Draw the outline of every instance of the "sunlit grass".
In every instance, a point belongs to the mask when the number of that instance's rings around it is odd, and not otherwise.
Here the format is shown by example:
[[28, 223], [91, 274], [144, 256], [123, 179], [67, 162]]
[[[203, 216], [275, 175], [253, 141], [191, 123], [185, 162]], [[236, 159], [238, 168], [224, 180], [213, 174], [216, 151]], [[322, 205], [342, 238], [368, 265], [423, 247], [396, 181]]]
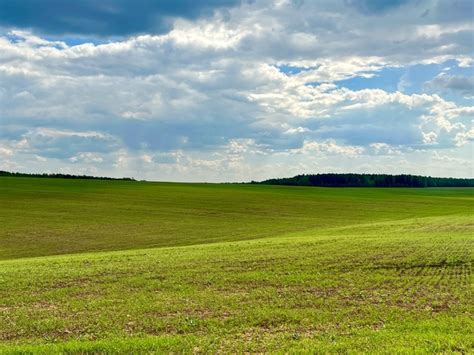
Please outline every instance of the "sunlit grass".
[[[472, 297], [473, 203], [471, 190], [306, 189], [241, 186], [120, 183], [112, 187], [84, 183], [83, 192], [77, 185], [68, 192], [67, 182], [46, 181], [22, 190], [23, 180], [15, 186], [0, 186], [10, 196], [24, 196], [9, 204], [19, 214], [21, 204], [28, 205], [26, 196], [37, 195], [23, 215], [23, 225], [16, 222], [10, 209], [2, 205], [1, 212], [11, 235], [15, 235], [20, 253], [13, 253], [10, 260], [0, 261], [0, 352], [137, 352], [141, 351], [208, 352], [316, 351], [325, 352], [470, 352], [474, 345], [471, 335], [473, 310]], [[179, 223], [170, 237], [160, 229], [153, 237], [140, 239], [140, 230], [135, 232], [137, 246], [127, 239], [128, 231], [141, 225], [152, 230], [158, 221]], [[91, 238], [101, 227], [94, 222], [108, 215], [114, 222], [121, 219], [115, 214], [129, 205], [134, 212], [123, 216], [124, 229], [105, 230]], [[64, 209], [62, 221], [41, 221], [42, 216], [60, 211], [57, 202], [62, 199], [65, 205], [79, 207], [78, 217], [74, 218], [75, 209]], [[61, 253], [58, 242], [74, 239], [66, 233], [72, 230], [81, 241], [65, 251], [77, 254], [36, 257], [32, 256]], [[23, 236], [21, 232], [33, 230], [33, 221], [38, 224], [39, 252], [35, 244], [23, 245], [24, 237], [34, 241], [34, 235]], [[8, 259], [13, 240], [1, 239], [2, 258]], [[187, 238], [192, 220], [198, 222], [193, 238]], [[63, 231], [47, 242], [48, 228]], [[110, 209], [93, 207], [110, 202]], [[154, 243], [165, 247], [142, 249]], [[130, 247], [136, 250], [105, 251]]]

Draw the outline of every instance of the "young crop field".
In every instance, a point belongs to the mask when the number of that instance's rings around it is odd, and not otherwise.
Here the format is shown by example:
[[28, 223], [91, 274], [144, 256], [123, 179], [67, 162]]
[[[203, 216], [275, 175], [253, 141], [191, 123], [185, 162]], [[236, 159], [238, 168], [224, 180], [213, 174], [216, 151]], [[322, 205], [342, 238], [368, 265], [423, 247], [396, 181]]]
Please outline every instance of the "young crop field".
[[465, 188], [407, 189], [287, 187], [279, 186], [228, 184], [191, 184], [5, 177], [0, 180], [0, 353], [73, 353], [96, 352], [119, 353], [156, 352], [214, 353], [255, 352], [356, 352], [379, 353], [474, 352], [474, 305], [472, 297], [472, 266], [474, 242], [474, 189]]

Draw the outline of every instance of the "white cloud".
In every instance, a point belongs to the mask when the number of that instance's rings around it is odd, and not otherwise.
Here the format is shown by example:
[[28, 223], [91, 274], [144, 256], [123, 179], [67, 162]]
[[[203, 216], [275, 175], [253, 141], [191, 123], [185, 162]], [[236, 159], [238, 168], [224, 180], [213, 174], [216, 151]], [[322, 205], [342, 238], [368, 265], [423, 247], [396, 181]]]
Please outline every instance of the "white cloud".
[[305, 141], [302, 148], [298, 151], [304, 154], [320, 154], [318, 153], [333, 155], [331, 154], [350, 156], [356, 156], [361, 154], [365, 150], [361, 147], [352, 146], [344, 145], [338, 145], [334, 140], [328, 140], [323, 142], [311, 141]]
[[0, 146], [0, 156], [12, 156], [13, 154], [13, 150], [5, 147]]
[[374, 154], [379, 155], [401, 155], [402, 153], [399, 147], [392, 146], [388, 144], [384, 143], [376, 142], [378, 143], [373, 143], [369, 145], [369, 148], [373, 150]]
[[[449, 100], [440, 94], [391, 92], [376, 88], [353, 90], [338, 86], [337, 81], [354, 78], [372, 78], [386, 68], [401, 68], [416, 63], [439, 63], [454, 58], [464, 67], [472, 64], [472, 46], [467, 39], [473, 32], [472, 23], [464, 18], [454, 21], [440, 15], [435, 9], [426, 17], [420, 17], [427, 9], [419, 4], [410, 4], [376, 16], [353, 8], [343, 8], [336, 2], [250, 2], [208, 18], [194, 21], [177, 20], [170, 32], [160, 35], [143, 35], [98, 45], [90, 43], [72, 46], [60, 41], [50, 41], [25, 31], [15, 31], [0, 38], [1, 61], [0, 66], [0, 138], [4, 143], [0, 155], [17, 159], [25, 165], [42, 163], [47, 167], [56, 167], [55, 159], [80, 169], [93, 168], [116, 175], [117, 170], [147, 175], [162, 174], [169, 177], [201, 171], [195, 175], [209, 180], [213, 176], [252, 176], [257, 166], [270, 170], [273, 164], [295, 170], [321, 165], [334, 169], [366, 155], [380, 159], [391, 156], [410, 156], [412, 151], [431, 149], [455, 149], [472, 139], [471, 119], [474, 109], [461, 100]], [[447, 87], [464, 85], [449, 71], [432, 82]], [[311, 160], [331, 157], [335, 162]], [[292, 73], [284, 67], [295, 68]]]
[[455, 139], [456, 145], [461, 146], [474, 141], [474, 128], [471, 128], [469, 131], [465, 132], [461, 132], [456, 135]]
[[427, 144], [432, 144], [436, 142], [438, 135], [434, 132], [430, 132], [426, 133], [422, 132], [423, 138], [423, 142]]
[[69, 161], [75, 163], [79, 162], [86, 163], [101, 163], [103, 162], [103, 158], [98, 154], [93, 153], [89, 152], [82, 152], [78, 154], [70, 158], [69, 157]]

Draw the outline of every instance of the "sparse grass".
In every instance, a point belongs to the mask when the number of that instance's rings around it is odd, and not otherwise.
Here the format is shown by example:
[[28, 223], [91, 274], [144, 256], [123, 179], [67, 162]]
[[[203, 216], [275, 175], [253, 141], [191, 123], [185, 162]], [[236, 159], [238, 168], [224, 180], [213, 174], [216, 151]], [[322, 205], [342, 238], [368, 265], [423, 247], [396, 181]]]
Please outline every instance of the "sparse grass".
[[[0, 232], [0, 254], [5, 260], [0, 262], [0, 352], [71, 352], [287, 352], [300, 351], [323, 352], [472, 352], [474, 348], [472, 337], [474, 307], [472, 302], [473, 200], [472, 189], [407, 190], [403, 189], [326, 189], [231, 185], [197, 185], [19, 179], [6, 184], [0, 179], [1, 200], [10, 202], [0, 208], [0, 217], [7, 227]], [[61, 253], [60, 241], [71, 242], [70, 230], [80, 240], [64, 250], [78, 254], [19, 258]], [[103, 227], [121, 221], [123, 228], [102, 230], [98, 221], [105, 219]], [[19, 252], [5, 235], [16, 235]], [[26, 240], [34, 242], [34, 235], [43, 240], [37, 244], [23, 245]], [[174, 224], [175, 228], [161, 229], [156, 226]], [[48, 229], [58, 231], [49, 241]], [[22, 224], [15, 220], [15, 213], [21, 215]], [[129, 241], [126, 235], [137, 228]], [[161, 248], [136, 249], [155, 245]], [[54, 220], [41, 219], [49, 214]]]

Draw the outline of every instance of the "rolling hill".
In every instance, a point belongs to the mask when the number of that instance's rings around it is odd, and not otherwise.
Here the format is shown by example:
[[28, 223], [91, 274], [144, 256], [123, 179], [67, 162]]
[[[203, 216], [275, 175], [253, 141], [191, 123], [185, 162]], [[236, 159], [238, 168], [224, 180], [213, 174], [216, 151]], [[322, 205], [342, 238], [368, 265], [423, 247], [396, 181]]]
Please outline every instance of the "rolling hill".
[[79, 180], [12, 177], [0, 177], [0, 352], [228, 352], [303, 351], [424, 352], [470, 352], [474, 345], [469, 333], [473, 326], [472, 273], [474, 190], [469, 188], [381, 189], [348, 188], [342, 189], [256, 185], [155, 183], [115, 180]]

